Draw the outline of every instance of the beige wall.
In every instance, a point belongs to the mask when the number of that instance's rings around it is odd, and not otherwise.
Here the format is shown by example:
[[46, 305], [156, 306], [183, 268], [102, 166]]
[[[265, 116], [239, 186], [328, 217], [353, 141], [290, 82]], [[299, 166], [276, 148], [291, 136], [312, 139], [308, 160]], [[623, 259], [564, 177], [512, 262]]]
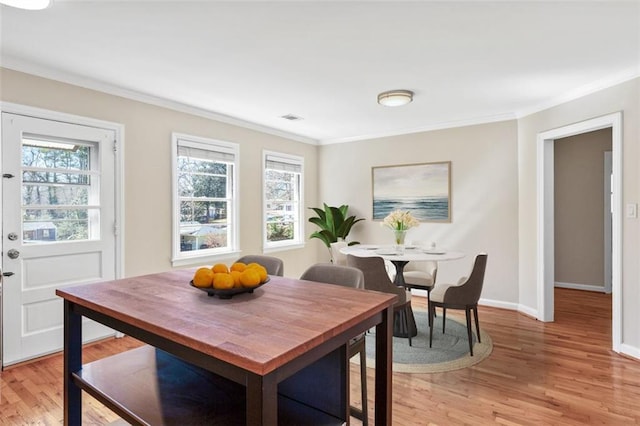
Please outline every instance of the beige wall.
[[[171, 227], [172, 221], [171, 162], [170, 152], [172, 131], [240, 143], [239, 191], [240, 195], [240, 246], [243, 253], [261, 253], [262, 245], [261, 167], [262, 150], [266, 149], [303, 156], [305, 160], [305, 201], [307, 205], [315, 205], [317, 197], [317, 147], [283, 138], [176, 111], [22, 73], [0, 68], [0, 100], [35, 107], [123, 124], [125, 131], [124, 168], [125, 276], [132, 276], [171, 269]], [[298, 277], [305, 267], [315, 262], [317, 251], [316, 244], [308, 243], [306, 248], [273, 253], [285, 261], [285, 275]], [[306, 236], [311, 233], [311, 224], [307, 224]]]
[[612, 141], [611, 129], [608, 128], [556, 140], [554, 144], [554, 159], [555, 175], [554, 179], [555, 237], [555, 281], [559, 283], [589, 285], [604, 288], [604, 218], [604, 151], [611, 151]]
[[[633, 80], [517, 120], [318, 147], [188, 114], [0, 68], [0, 100], [119, 123], [125, 127], [125, 271], [128, 276], [171, 269], [171, 203], [170, 136], [173, 131], [236, 142], [241, 145], [240, 189], [241, 229], [240, 241], [243, 253], [261, 252], [261, 200], [255, 193], [261, 189], [261, 150], [267, 149], [305, 156], [305, 206], [346, 203], [352, 206], [352, 213], [368, 218], [354, 228], [353, 237], [364, 242], [388, 243], [391, 235], [371, 219], [371, 167], [384, 165], [452, 161], [452, 222], [447, 224], [424, 224], [409, 233], [408, 240], [436, 240], [440, 246], [460, 249], [469, 254], [465, 259], [441, 264], [439, 282], [452, 281], [469, 270], [473, 253], [487, 251], [489, 256], [483, 299], [502, 306], [536, 312], [537, 252], [536, 179], [536, 137], [541, 132], [618, 111], [623, 111], [623, 203], [637, 203], [640, 196], [638, 166], [640, 158], [640, 79]], [[622, 342], [640, 355], [640, 312], [636, 306], [640, 296], [640, 276], [639, 272], [640, 242], [638, 219], [623, 218]], [[328, 259], [328, 254], [319, 241], [312, 240], [302, 249], [277, 253], [285, 260], [285, 275], [297, 276], [314, 261]], [[306, 236], [315, 229], [311, 224], [306, 224]]]
[[[621, 111], [623, 115], [623, 127], [622, 131], [623, 147], [622, 181], [623, 185], [622, 199], [624, 204], [637, 203], [640, 197], [638, 166], [640, 158], [640, 78], [632, 80], [567, 103], [518, 119], [519, 202], [519, 277], [520, 303], [537, 312], [537, 252], [538, 244], [536, 202], [536, 151], [537, 135], [542, 132], [612, 113]], [[640, 296], [640, 278], [638, 266], [640, 255], [638, 218], [622, 217], [622, 296], [622, 344], [631, 347], [636, 354], [640, 354], [640, 311], [637, 307]]]
[[467, 252], [465, 259], [440, 263], [437, 282], [450, 282], [469, 272], [475, 254], [485, 250], [489, 255], [483, 298], [514, 309], [518, 299], [517, 154], [517, 126], [515, 120], [502, 122], [340, 144], [321, 146], [319, 157], [319, 173], [321, 177], [319, 199], [332, 204], [350, 204], [353, 213], [368, 219], [354, 226], [353, 238], [366, 243], [392, 243], [392, 233], [379, 225], [380, 221], [372, 221], [371, 167], [378, 166], [444, 161], [451, 161], [452, 183], [452, 223], [424, 223], [408, 232], [407, 240], [436, 241], [438, 245]]

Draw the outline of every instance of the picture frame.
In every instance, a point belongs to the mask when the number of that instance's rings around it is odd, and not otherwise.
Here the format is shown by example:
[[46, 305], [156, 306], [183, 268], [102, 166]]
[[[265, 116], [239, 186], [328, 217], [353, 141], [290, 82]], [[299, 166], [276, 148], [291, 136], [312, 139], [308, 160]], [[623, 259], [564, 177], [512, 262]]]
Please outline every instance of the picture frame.
[[390, 212], [397, 210], [410, 211], [413, 216], [421, 222], [440, 222], [447, 223], [451, 222], [451, 161], [383, 166], [372, 167], [372, 220], [383, 220]]

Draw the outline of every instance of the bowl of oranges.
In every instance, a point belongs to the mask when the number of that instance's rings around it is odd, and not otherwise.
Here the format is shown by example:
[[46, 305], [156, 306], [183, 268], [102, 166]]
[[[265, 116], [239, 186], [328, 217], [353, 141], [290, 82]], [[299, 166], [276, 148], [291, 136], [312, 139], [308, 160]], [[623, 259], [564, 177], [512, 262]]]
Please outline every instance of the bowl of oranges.
[[235, 262], [229, 268], [226, 264], [220, 263], [216, 264], [211, 267], [202, 267], [197, 269], [194, 274], [193, 278], [190, 282], [191, 286], [207, 292], [209, 296], [217, 296], [221, 299], [229, 299], [237, 294], [246, 293], [253, 293], [254, 290], [267, 283], [269, 279], [266, 268], [258, 263], [251, 263], [247, 264], [240, 262]]

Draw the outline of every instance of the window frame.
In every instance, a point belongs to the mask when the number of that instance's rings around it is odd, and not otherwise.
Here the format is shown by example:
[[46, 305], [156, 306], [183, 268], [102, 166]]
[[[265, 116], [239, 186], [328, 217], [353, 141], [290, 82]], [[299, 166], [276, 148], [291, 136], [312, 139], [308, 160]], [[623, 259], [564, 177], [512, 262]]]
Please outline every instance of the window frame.
[[[171, 148], [172, 160], [172, 266], [181, 266], [199, 263], [212, 263], [239, 253], [239, 183], [238, 179], [240, 163], [239, 152], [239, 144], [208, 138], [173, 132]], [[178, 192], [178, 150], [181, 145], [207, 151], [214, 151], [234, 155], [231, 177], [232, 181], [230, 190], [231, 194], [228, 210], [230, 211], [227, 215], [227, 225], [230, 229], [228, 233], [228, 243], [226, 248], [216, 248], [187, 251], [181, 251], [180, 224], [180, 208], [181, 198]]]
[[[262, 161], [262, 216], [263, 252], [267, 253], [304, 247], [305, 241], [304, 190], [304, 157], [275, 151], [263, 150]], [[267, 184], [266, 173], [268, 169], [267, 164], [268, 159], [275, 161], [291, 164], [300, 167], [299, 178], [297, 218], [297, 222], [294, 222], [294, 239], [290, 240], [285, 240], [272, 242], [267, 240], [267, 204], [269, 200], [267, 198]]]

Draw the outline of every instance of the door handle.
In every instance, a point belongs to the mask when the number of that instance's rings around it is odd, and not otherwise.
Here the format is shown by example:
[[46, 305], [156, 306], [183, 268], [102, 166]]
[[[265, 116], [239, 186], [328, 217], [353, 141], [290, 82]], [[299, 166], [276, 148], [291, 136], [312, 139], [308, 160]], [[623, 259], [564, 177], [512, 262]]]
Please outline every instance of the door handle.
[[5, 272], [1, 274], [3, 275], [1, 276], [8, 277], [12, 276], [15, 274], [12, 272]]
[[10, 249], [7, 253], [7, 254], [10, 259], [16, 259], [19, 257], [20, 253], [18, 250], [14, 249]]

